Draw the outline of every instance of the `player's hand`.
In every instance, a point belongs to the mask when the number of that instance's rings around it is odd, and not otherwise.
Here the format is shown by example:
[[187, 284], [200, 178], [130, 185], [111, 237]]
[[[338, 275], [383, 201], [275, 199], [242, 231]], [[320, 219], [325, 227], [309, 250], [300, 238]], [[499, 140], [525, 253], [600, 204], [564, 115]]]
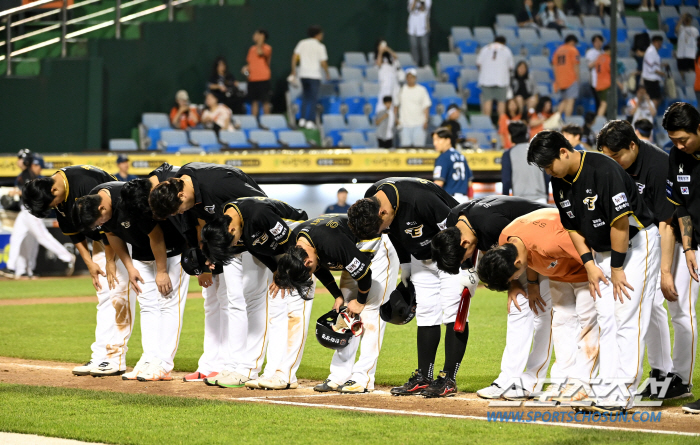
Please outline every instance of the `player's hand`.
[[405, 285], [403, 286], [408, 286], [409, 283], [408, 283], [411, 276], [411, 264], [409, 263], [404, 263], [400, 265], [401, 273], [401, 282]]
[[199, 285], [204, 288], [207, 288], [213, 284], [213, 278], [211, 273], [203, 273], [197, 276], [198, 282]]
[[108, 285], [110, 290], [116, 289], [116, 286], [119, 282], [116, 272], [116, 262], [107, 260], [106, 265], [106, 274]]
[[344, 305], [344, 298], [342, 297], [339, 297], [335, 298], [334, 304], [332, 309], [337, 312], [339, 312], [341, 307]]
[[591, 297], [595, 300], [597, 296], [602, 298], [602, 294], [600, 290], [600, 281], [603, 281], [606, 285], [610, 284], [607, 278], [601, 269], [592, 261], [588, 261], [585, 266], [588, 276], [589, 285], [589, 289]]
[[142, 291], [139, 285], [139, 282], [144, 284], [145, 282], [138, 271], [132, 267], [128, 270], [129, 280], [130, 284], [138, 296]]
[[527, 297], [529, 302], [529, 306], [532, 311], [537, 315], [539, 315], [539, 311], [545, 312], [546, 303], [542, 298], [540, 292], [540, 288], [539, 284], [532, 284], [528, 283], [528, 290]]
[[669, 272], [661, 272], [661, 289], [665, 299], [668, 301], [674, 302], [678, 300], [678, 294], [675, 285], [674, 281], [673, 274]]
[[522, 310], [518, 303], [517, 299], [520, 294], [524, 295], [525, 292], [519, 282], [513, 281], [510, 286], [508, 293], [507, 312], [510, 313], [511, 307], [511, 303], [517, 308], [520, 313]]
[[162, 296], [166, 297], [171, 294], [173, 288], [171, 280], [167, 272], [157, 272], [155, 280], [159, 291]]
[[269, 292], [272, 296], [273, 299], [279, 294], [282, 299], [286, 298], [284, 297], [286, 292], [290, 294], [291, 296], [291, 291], [285, 289], [279, 288], [274, 282], [270, 284], [269, 288]]
[[347, 311], [350, 316], [354, 317], [355, 315], [359, 315], [363, 310], [365, 306], [365, 304], [361, 304], [356, 300], [351, 300], [347, 305]]
[[696, 258], [695, 250], [689, 250], [685, 252], [687, 266], [689, 270], [690, 275], [696, 282], [700, 281], [698, 277], [698, 266]]
[[614, 298], [621, 302], [619, 303], [624, 303], [623, 294], [627, 297], [628, 301], [632, 299], [627, 291], [627, 289], [634, 291], [634, 288], [627, 282], [625, 273], [623, 268], [611, 268], [611, 276], [610, 278], [613, 284], [613, 288]]
[[86, 265], [92, 278], [93, 285], [96, 290], [101, 291], [102, 289], [101, 285], [99, 281], [99, 276], [106, 276], [105, 272], [101, 270], [101, 268], [95, 262], [89, 261]]

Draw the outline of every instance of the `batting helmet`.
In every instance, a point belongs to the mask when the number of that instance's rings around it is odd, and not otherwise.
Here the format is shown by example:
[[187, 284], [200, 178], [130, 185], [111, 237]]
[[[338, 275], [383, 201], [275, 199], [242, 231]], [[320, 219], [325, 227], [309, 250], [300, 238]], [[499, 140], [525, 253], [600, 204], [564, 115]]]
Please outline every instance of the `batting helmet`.
[[414, 285], [409, 281], [408, 287], [401, 282], [397, 287], [390, 295], [390, 299], [380, 307], [380, 318], [386, 322], [399, 325], [407, 324], [415, 317], [416, 309], [416, 297]]
[[341, 332], [337, 332], [333, 329], [333, 325], [335, 324], [339, 314], [336, 310], [332, 310], [319, 318], [316, 323], [316, 337], [321, 345], [329, 349], [338, 350], [345, 348], [348, 344], [350, 339], [353, 335], [352, 331], [348, 329]]
[[219, 274], [223, 272], [223, 267], [218, 264], [212, 272], [206, 264], [206, 258], [200, 249], [196, 248], [189, 248], [184, 251], [181, 257], [181, 265], [186, 274], [193, 276], [197, 276], [203, 273], [208, 273]]

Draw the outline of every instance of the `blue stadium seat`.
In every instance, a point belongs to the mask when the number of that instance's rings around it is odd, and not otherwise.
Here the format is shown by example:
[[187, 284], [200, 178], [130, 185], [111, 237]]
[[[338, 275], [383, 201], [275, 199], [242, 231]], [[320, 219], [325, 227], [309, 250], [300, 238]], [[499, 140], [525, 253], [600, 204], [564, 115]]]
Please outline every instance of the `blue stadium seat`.
[[374, 128], [366, 115], [349, 115], [347, 124], [349, 129], [354, 131], [358, 131], [365, 132], [369, 130], [373, 130]]
[[496, 130], [491, 120], [490, 116], [478, 114], [470, 116], [470, 129], [474, 131], [492, 131]]
[[516, 31], [518, 30], [518, 24], [515, 15], [511, 14], [496, 14], [496, 26], [502, 28], [508, 28], [512, 29]]
[[348, 66], [344, 66], [341, 70], [342, 80], [344, 82], [350, 81], [363, 82], [364, 78], [363, 70], [359, 68], [355, 67]]
[[456, 87], [459, 75], [462, 65], [458, 55], [454, 53], [446, 52], [439, 52], [438, 55], [438, 64], [440, 73], [446, 77], [448, 81], [453, 83]]
[[446, 110], [448, 106], [452, 104], [456, 104], [461, 107], [463, 104], [463, 99], [458, 94], [456, 89], [452, 83], [439, 83], [435, 85], [434, 96], [433, 104], [439, 103], [442, 107], [442, 110], [438, 110], [442, 113]]
[[417, 65], [410, 52], [397, 52], [396, 54], [399, 61], [403, 69], [415, 68]]
[[245, 133], [246, 137], [248, 137], [251, 130], [255, 130], [259, 128], [258, 122], [255, 116], [249, 115], [234, 115], [233, 118], [234, 123], [237, 123], [241, 130]]
[[304, 134], [302, 131], [279, 131], [278, 136], [279, 142], [291, 148], [307, 148], [311, 145], [308, 143]]
[[561, 46], [563, 42], [561, 41], [549, 41], [551, 42], [547, 42], [544, 46], [547, 51], [550, 62], [551, 61], [556, 50]]
[[493, 29], [489, 27], [484, 27], [478, 26], [473, 28], [474, 38], [481, 46], [486, 45], [494, 41], [495, 35]]
[[344, 131], [349, 130], [342, 116], [338, 114], [325, 114], [321, 117], [323, 121], [322, 126], [326, 138], [330, 138], [332, 142], [332, 146], [336, 146], [340, 140], [340, 133]]
[[437, 81], [434, 73], [431, 67], [421, 67], [416, 69], [417, 82], [427, 88], [429, 92], [432, 92]]
[[276, 148], [280, 146], [277, 140], [276, 134], [271, 131], [261, 130], [251, 130], [249, 137], [250, 141], [256, 145], [260, 148]]
[[673, 56], [673, 46], [670, 42], [666, 41], [664, 41], [661, 47], [658, 51], [660, 58], [672, 58]]
[[[618, 28], [617, 31], [617, 41], [626, 41], [628, 37], [627, 32], [627, 30], [623, 28]], [[608, 28], [604, 28], [602, 31], [603, 36], [607, 43], [608, 42], [610, 41], [610, 35], [611, 37], [610, 31]]]
[[364, 133], [357, 131], [346, 131], [342, 133], [340, 144], [342, 146], [348, 146], [354, 149], [368, 148], [367, 142], [365, 138]]
[[360, 90], [360, 84], [357, 82], [345, 82], [339, 85], [339, 96], [341, 103], [347, 107], [347, 114], [364, 114], [364, 107], [365, 101]]
[[462, 54], [461, 59], [462, 57], [462, 66], [463, 68], [476, 69], [477, 67], [477, 61], [478, 55], [476, 54]]
[[194, 146], [184, 146], [179, 148], [178, 153], [183, 154], [191, 154], [200, 155], [205, 153], [205, 152], [202, 147]]
[[190, 145], [187, 135], [186, 131], [180, 130], [165, 129], [160, 132], [160, 145], [164, 148], [166, 153], [175, 153], [182, 147]]
[[470, 81], [463, 85], [463, 89], [469, 93], [467, 100], [467, 105], [480, 105], [481, 101], [480, 98], [481, 90], [479, 86], [477, 81]]
[[359, 68], [363, 70], [367, 67], [368, 63], [365, 54], [361, 52], [344, 52], [344, 65], [348, 67], [352, 67]]
[[378, 67], [375, 65], [373, 65], [368, 67], [365, 71], [365, 81], [370, 82], [378, 82]]
[[131, 139], [109, 139], [109, 151], [138, 151], [138, 146], [135, 140]]
[[479, 46], [479, 43], [475, 40], [470, 39], [466, 40], [461, 40], [455, 43], [456, 47], [462, 55], [467, 54], [476, 54]]
[[161, 130], [171, 128], [170, 120], [167, 114], [163, 113], [142, 113], [142, 123], [146, 130], [151, 142], [148, 148], [150, 150], [154, 150], [158, 148], [158, 143], [161, 137]]
[[244, 132], [240, 131], [221, 131], [219, 135], [219, 140], [229, 148], [234, 149], [240, 149], [251, 148], [253, 147], [248, 141]]
[[284, 115], [278, 114], [270, 114], [266, 115], [260, 115], [260, 126], [272, 131], [277, 135], [280, 131], [289, 130], [289, 126], [286, 119]]
[[199, 129], [201, 130], [191, 130], [189, 134], [190, 139], [193, 144], [201, 147], [207, 152], [217, 152], [221, 149], [221, 145], [219, 142], [215, 132], [212, 130]]
[[559, 42], [563, 41], [563, 39], [559, 32], [555, 29], [547, 28], [543, 28], [539, 30], [540, 34], [540, 38], [543, 43], [552, 42]]

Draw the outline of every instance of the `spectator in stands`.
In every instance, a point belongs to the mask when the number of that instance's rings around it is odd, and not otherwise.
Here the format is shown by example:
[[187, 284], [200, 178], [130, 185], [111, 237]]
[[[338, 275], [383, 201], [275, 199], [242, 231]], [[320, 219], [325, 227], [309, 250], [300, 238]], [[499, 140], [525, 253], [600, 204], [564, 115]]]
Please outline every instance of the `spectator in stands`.
[[401, 126], [400, 135], [401, 147], [424, 147], [426, 142], [426, 132], [429, 120], [429, 111], [432, 104], [428, 91], [424, 86], [417, 84], [417, 71], [413, 68], [406, 70], [406, 83], [400, 90], [399, 97], [397, 123], [397, 127]]
[[536, 106], [538, 99], [537, 86], [534, 77], [530, 76], [528, 64], [524, 61], [519, 61], [515, 68], [513, 77], [511, 81], [511, 88], [515, 99], [521, 113], [525, 110], [527, 110]]
[[650, 35], [646, 32], [642, 32], [634, 35], [633, 40], [632, 49], [631, 47], [632, 54], [637, 63], [637, 72], [635, 76], [635, 85], [638, 85], [640, 82], [641, 75], [643, 68], [643, 61], [645, 53], [647, 49], [651, 43], [650, 39]]
[[580, 126], [573, 124], [566, 124], [561, 130], [562, 134], [572, 146], [575, 150], [580, 151], [585, 151], [586, 147], [582, 144], [581, 140], [583, 132], [583, 130]]
[[664, 71], [662, 71], [662, 63], [658, 51], [663, 43], [663, 37], [659, 35], [654, 35], [651, 40], [651, 43], [645, 52], [643, 62], [642, 77], [643, 83], [649, 96], [657, 109], [662, 99], [661, 81], [664, 79]]
[[551, 98], [547, 96], [542, 96], [539, 100], [535, 108], [529, 110], [528, 125], [530, 129], [530, 134], [533, 138], [538, 133], [544, 129], [544, 122], [552, 116], [553, 112]]
[[548, 177], [540, 168], [527, 162], [527, 155], [529, 144], [528, 127], [522, 122], [513, 122], [508, 126], [511, 139], [516, 145], [509, 150], [504, 152], [501, 161], [502, 195], [512, 195], [547, 204], [548, 199]]
[[493, 101], [497, 100], [497, 116], [500, 116], [505, 110], [505, 103], [507, 96], [510, 79], [510, 74], [514, 67], [513, 55], [510, 49], [506, 45], [506, 39], [502, 36], [496, 36], [494, 42], [488, 44], [481, 49], [477, 58], [477, 66], [479, 70], [478, 84], [482, 91], [481, 98], [481, 113], [487, 116], [491, 116]]
[[399, 74], [401, 67], [396, 54], [387, 44], [385, 40], [382, 39], [377, 42], [375, 49], [376, 58], [375, 63], [378, 67], [378, 79], [379, 87], [377, 109], [377, 113], [384, 106], [384, 97], [391, 96], [392, 103], [396, 103], [398, 98], [398, 93], [400, 88], [399, 79]]
[[554, 0], [546, 0], [545, 8], [539, 15], [540, 22], [543, 27], [556, 29], [560, 31], [566, 27], [566, 17], [563, 11], [556, 5]]
[[603, 48], [603, 52], [599, 56], [594, 65], [597, 79], [595, 90], [597, 99], [599, 105], [597, 111], [597, 116], [605, 116], [609, 99], [608, 98], [611, 88], [611, 67], [610, 46], [606, 44]]
[[408, 0], [408, 10], [409, 14], [408, 23], [408, 31], [411, 53], [415, 62], [420, 66], [426, 66], [430, 65], [429, 43], [430, 29], [430, 11], [433, 0]]
[[439, 127], [432, 135], [432, 140], [436, 151], [440, 154], [436, 160], [433, 175], [433, 180], [435, 184], [442, 188], [460, 203], [468, 201], [471, 196], [472, 180], [473, 175], [466, 159], [460, 152], [456, 150], [452, 144], [453, 136], [449, 128], [445, 127]]
[[114, 175], [119, 181], [126, 182], [130, 181], [134, 179], [139, 179], [136, 175], [129, 174], [128, 169], [129, 171], [129, 160], [128, 156], [124, 154], [120, 154], [117, 158], [116, 163], [118, 168], [118, 172]]
[[468, 140], [477, 144], [478, 141], [473, 138], [465, 138], [462, 132], [461, 124], [459, 122], [459, 118], [461, 115], [461, 110], [458, 105], [453, 103], [448, 106], [445, 115], [445, 120], [440, 125], [440, 127], [445, 127], [449, 128], [452, 134], [452, 146], [457, 148], [459, 143], [462, 143]]
[[588, 149], [596, 146], [596, 142], [597, 134], [592, 128], [597, 116], [595, 112], [587, 112], [584, 117], [584, 125], [582, 128], [581, 143]]
[[523, 7], [516, 17], [517, 22], [519, 27], [532, 27], [536, 28], [537, 24], [535, 16], [532, 10], [533, 4], [533, 0], [524, 0]]
[[508, 129], [511, 122], [522, 120], [522, 113], [515, 99], [508, 99], [506, 103], [506, 111], [499, 116], [498, 125], [498, 133], [501, 139], [501, 143], [504, 149], [510, 149], [514, 144], [511, 140], [509, 129]]
[[187, 130], [195, 127], [199, 124], [200, 118], [196, 107], [190, 103], [189, 97], [187, 91], [183, 90], [179, 90], [176, 94], [176, 103], [170, 111], [170, 117], [171, 125], [175, 128], [183, 130]]
[[378, 144], [380, 148], [392, 148], [394, 144], [394, 129], [396, 118], [391, 94], [382, 98], [382, 106], [381, 111], [377, 112], [375, 116], [375, 124], [377, 127], [376, 135]]
[[635, 132], [640, 139], [640, 140], [644, 140], [652, 143], [653, 129], [653, 124], [650, 120], [644, 119], [638, 119], [633, 125]]
[[[316, 109], [319, 91], [323, 73], [325, 73], [326, 78], [330, 78], [327, 61], [328, 57], [326, 47], [322, 42], [324, 35], [323, 30], [318, 26], [310, 26], [307, 31], [308, 37], [300, 41], [296, 46], [292, 57], [291, 70], [292, 78], [300, 78], [303, 90], [303, 94], [299, 126], [309, 129], [315, 129]], [[297, 74], [297, 63], [299, 66]]]
[[596, 61], [601, 54], [604, 41], [603, 36], [599, 34], [597, 34], [592, 37], [592, 47], [587, 50], [585, 54], [585, 58], [587, 65], [590, 70], [591, 83], [591, 87], [596, 104], [596, 110], [600, 106], [596, 90], [597, 73], [595, 67]]
[[654, 1], [652, 0], [641, 0], [641, 5], [638, 9], [638, 11], [643, 12], [653, 11], [654, 9]]
[[272, 48], [267, 42], [269, 34], [265, 29], [259, 29], [254, 32], [252, 39], [254, 43], [249, 49], [246, 59], [246, 64], [241, 71], [246, 76], [248, 81], [247, 90], [247, 100], [251, 105], [251, 111], [254, 116], [258, 116], [261, 105], [264, 114], [269, 114], [270, 110], [271, 74], [270, 66], [271, 62]]
[[350, 206], [347, 204], [348, 190], [341, 186], [337, 193], [337, 203], [327, 207], [324, 213], [327, 214], [346, 214]]
[[633, 126], [638, 120], [643, 119], [653, 121], [657, 111], [655, 105], [647, 93], [646, 89], [643, 84], [639, 85], [635, 96], [629, 99], [625, 112]]
[[576, 47], [578, 40], [576, 36], [572, 35], [568, 35], [563, 43], [555, 52], [552, 59], [555, 79], [554, 85], [555, 91], [560, 91], [562, 95], [562, 99], [559, 105], [559, 112], [568, 117], [572, 115], [575, 101], [579, 95], [579, 53]]
[[686, 73], [695, 71], [695, 57], [698, 50], [698, 39], [700, 32], [693, 25], [693, 19], [692, 15], [688, 13], [684, 13], [676, 24], [677, 46], [676, 54], [677, 62], [677, 66], [684, 80]]
[[244, 114], [243, 99], [243, 93], [238, 87], [238, 83], [233, 75], [228, 70], [227, 63], [223, 57], [217, 57], [213, 65], [208, 87], [210, 92], [215, 95], [219, 103], [224, 104], [237, 114]]
[[695, 60], [695, 73], [696, 75], [694, 85], [694, 89], [698, 105], [697, 106], [700, 111], [700, 36], [697, 40], [697, 45], [698, 49], [696, 53]]
[[205, 97], [205, 108], [202, 113], [201, 121], [206, 127], [215, 131], [218, 135], [220, 131], [234, 131], [235, 129], [232, 120], [232, 110], [227, 106], [219, 102], [215, 94], [208, 92]]

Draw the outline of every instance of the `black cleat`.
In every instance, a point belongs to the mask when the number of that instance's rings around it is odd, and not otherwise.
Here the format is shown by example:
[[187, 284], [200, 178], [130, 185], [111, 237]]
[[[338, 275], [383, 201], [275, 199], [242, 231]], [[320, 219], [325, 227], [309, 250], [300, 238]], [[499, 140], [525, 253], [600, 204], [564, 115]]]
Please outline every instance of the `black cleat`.
[[440, 398], [453, 396], [457, 393], [457, 389], [455, 381], [447, 376], [447, 372], [441, 371], [436, 379], [425, 389], [419, 394], [422, 396], [428, 398]]
[[686, 385], [682, 383], [682, 379], [678, 374], [669, 373], [667, 378], [670, 378], [671, 380], [670, 384], [666, 392], [662, 397], [660, 393], [655, 396], [659, 399], [666, 400], [686, 398], [693, 396], [690, 385]]
[[682, 408], [684, 412], [694, 414], [700, 414], [700, 399], [697, 400], [691, 403], [685, 405], [684, 404]]
[[653, 381], [659, 382], [663, 380], [662, 373], [661, 371], [656, 369], [652, 369], [649, 374], [648, 384], [640, 394], [644, 398], [656, 398], [658, 394], [654, 391], [656, 390], [652, 391], [652, 387], [657, 388], [658, 386], [653, 384]]
[[319, 392], [329, 392], [338, 391], [340, 385], [333, 383], [330, 379], [326, 379], [323, 383], [319, 384], [314, 387], [314, 391]]
[[398, 396], [409, 395], [420, 395], [421, 391], [427, 388], [431, 384], [431, 380], [426, 377], [422, 376], [421, 370], [417, 369], [410, 377], [407, 383], [399, 387], [395, 387], [390, 390], [390, 394]]

